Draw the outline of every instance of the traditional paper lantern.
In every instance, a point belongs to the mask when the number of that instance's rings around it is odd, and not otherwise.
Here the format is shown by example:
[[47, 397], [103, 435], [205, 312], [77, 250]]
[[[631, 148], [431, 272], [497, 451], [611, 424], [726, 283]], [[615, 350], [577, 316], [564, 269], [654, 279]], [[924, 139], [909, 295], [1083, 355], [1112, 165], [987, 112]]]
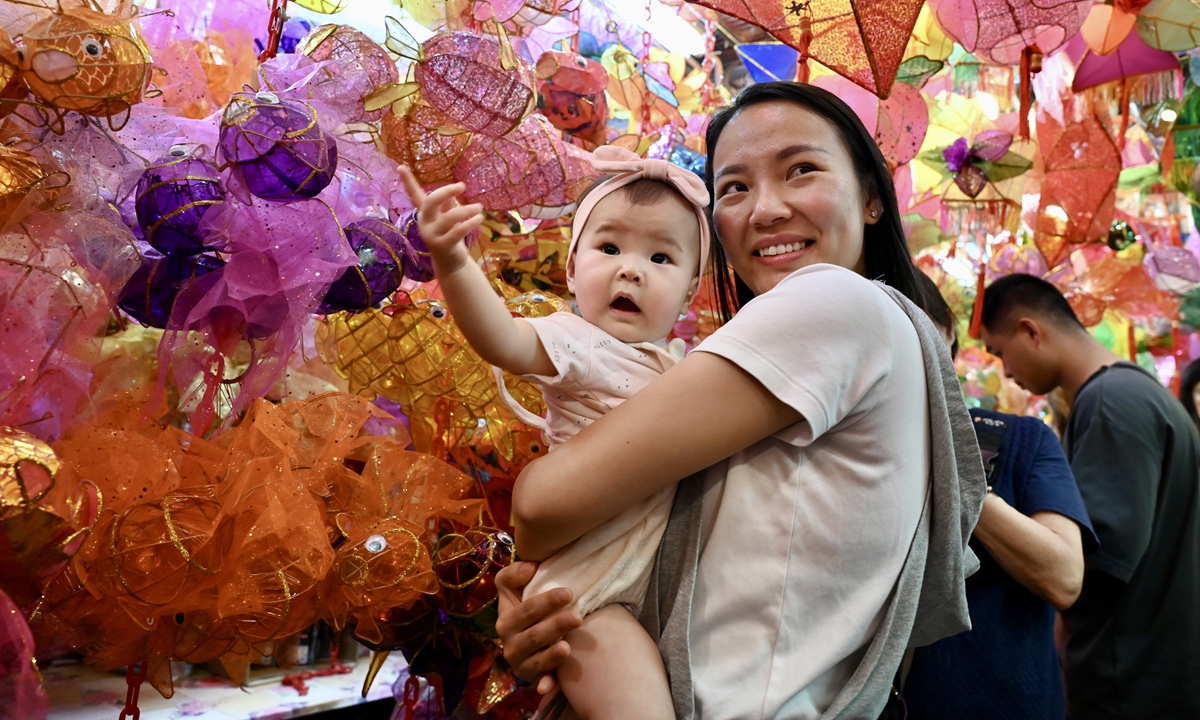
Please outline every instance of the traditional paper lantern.
[[396, 227], [384, 221], [375, 219], [364, 219], [345, 227], [346, 238], [359, 259], [358, 265], [347, 269], [334, 281], [325, 295], [318, 311], [323, 314], [340, 311], [361, 311], [378, 304], [398, 289], [405, 266], [405, 255], [409, 251], [408, 242]]
[[147, 242], [165, 255], [179, 257], [200, 253], [207, 249], [201, 228], [201, 221], [212, 206], [224, 202], [225, 194], [217, 169], [187, 146], [174, 146], [168, 156], [155, 161], [142, 175], [137, 186], [135, 207], [139, 225]]
[[[329, 60], [341, 63], [351, 63], [355, 69], [366, 74], [369, 79], [371, 91], [386, 85], [399, 82], [399, 71], [394, 61], [383, 48], [357, 29], [347, 25], [328, 24], [318, 27], [301, 41], [299, 51], [319, 62]], [[351, 122], [373, 122], [381, 119], [384, 109], [369, 111], [363, 110], [359, 117], [347, 118]]]
[[923, 2], [919, 0], [861, 0], [852, 5], [844, 0], [812, 0], [805, 2], [790, 0], [701, 0], [697, 3], [762, 28], [776, 38], [799, 51], [801, 62], [811, 58], [882, 98], [888, 97]]
[[886, 160], [894, 167], [906, 164], [917, 156], [924, 141], [929, 125], [929, 110], [919, 90], [907, 84], [902, 83], [893, 86], [891, 95], [885, 100], [880, 100], [875, 139]]
[[1082, 120], [1061, 127], [1051, 117], [1038, 126], [1045, 172], [1038, 216], [1035, 225], [1035, 241], [1049, 267], [1054, 268], [1066, 257], [1072, 246], [1090, 241], [1106, 241], [1111, 223], [1117, 183], [1122, 167], [1120, 152], [1110, 134], [1106, 113], [1097, 108]]
[[455, 171], [455, 179], [467, 185], [463, 197], [466, 202], [479, 203], [487, 210], [505, 211], [526, 208], [526, 213], [535, 212], [534, 207], [550, 209], [572, 206], [586, 187], [598, 174], [591, 165], [589, 155], [577, 147], [563, 142], [548, 120], [540, 114], [527, 118], [516, 131], [503, 138], [476, 137], [464, 152]]
[[151, 327], [166, 328], [177, 298], [183, 288], [188, 287], [187, 296], [200, 295], [215, 282], [218, 276], [211, 274], [224, 268], [225, 262], [219, 258], [207, 254], [178, 257], [165, 256], [153, 250], [145, 250], [143, 256], [142, 263], [123, 288], [117, 302], [119, 307], [140, 323]]
[[232, 97], [222, 116], [219, 145], [220, 157], [223, 163], [232, 165], [251, 193], [265, 199], [289, 201], [315, 197], [332, 181], [337, 167], [338, 153], [336, 141], [319, 126], [316, 111], [308, 104], [297, 100], [282, 98], [270, 92], [238, 92]]
[[412, 103], [402, 115], [397, 115], [390, 111], [385, 111], [382, 118], [381, 129], [386, 154], [393, 160], [410, 168], [421, 185], [431, 185], [446, 181], [453, 177], [454, 169], [462, 153], [471, 139], [471, 133], [447, 130], [451, 120], [428, 104], [418, 101]]
[[1138, 34], [1148, 47], [1172, 52], [1186, 50], [1200, 46], [1200, 7], [1188, 0], [1154, 0], [1148, 3], [1136, 0], [1128, 3], [1118, 3], [1118, 5], [1133, 5], [1127, 11], [1138, 8], [1135, 28]]
[[566, 138], [588, 150], [592, 150], [605, 143], [605, 133], [608, 111], [605, 93], [609, 80], [608, 73], [600, 63], [575, 54], [550, 50], [539, 58], [535, 69], [538, 79], [538, 108], [550, 121], [553, 126], [564, 132]]
[[415, 67], [415, 77], [424, 99], [447, 116], [452, 122], [468, 130], [493, 137], [502, 136], [514, 129], [534, 109], [536, 97], [534, 77], [529, 64], [515, 55], [505, 41], [466, 32], [436, 34], [421, 47], [422, 58]]
[[85, 7], [74, 7], [60, 10], [30, 27], [22, 37], [22, 46], [18, 48], [22, 76], [33, 94], [47, 105], [60, 111], [75, 111], [85, 115], [109, 118], [114, 130], [123, 126], [131, 107], [140, 102], [148, 83], [151, 60], [134, 19], [104, 13]]
[[1080, 29], [1093, 4], [1093, 0], [1051, 0], [1044, 2], [1029, 0], [930, 0], [930, 5], [941, 28], [968, 51], [984, 62], [1001, 65], [1017, 65], [1030, 50], [1044, 54], [1049, 54], [1071, 39]]
[[0, 227], [4, 226], [12, 218], [13, 214], [31, 190], [45, 178], [45, 173], [31, 154], [18, 148], [0, 144]]

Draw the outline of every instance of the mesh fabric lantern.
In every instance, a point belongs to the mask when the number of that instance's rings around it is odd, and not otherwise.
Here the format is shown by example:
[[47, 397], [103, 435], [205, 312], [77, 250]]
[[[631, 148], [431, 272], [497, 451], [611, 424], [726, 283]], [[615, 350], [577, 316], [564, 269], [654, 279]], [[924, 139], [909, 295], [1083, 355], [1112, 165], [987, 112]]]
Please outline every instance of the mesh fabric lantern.
[[1021, 138], [1029, 138], [1028, 116], [1031, 105], [1031, 75], [1040, 71], [1041, 56], [1057, 49], [1078, 33], [1089, 13], [1094, 0], [930, 0], [929, 4], [945, 33], [983, 62], [999, 65], [1021, 65], [1019, 122]]
[[405, 267], [405, 249], [408, 243], [398, 229], [389, 223], [376, 219], [364, 219], [345, 227], [345, 234], [352, 250], [357, 254], [359, 261], [357, 265], [347, 269], [330, 285], [317, 312], [327, 313], [345, 310], [355, 312], [377, 305], [398, 289]]
[[424, 100], [444, 114], [457, 127], [495, 137], [508, 133], [533, 111], [536, 99], [535, 78], [529, 64], [517, 56], [505, 37], [497, 38], [466, 32], [451, 32], [438, 34], [419, 46], [398, 21], [390, 17], [386, 19], [388, 31], [387, 47], [394, 52], [413, 61], [415, 82], [395, 85], [375, 94], [367, 107], [371, 109], [410, 97], [419, 89]]
[[200, 253], [207, 249], [204, 245], [200, 222], [212, 206], [224, 201], [225, 193], [216, 168], [185, 146], [174, 146], [167, 156], [156, 161], [144, 172], [138, 183], [135, 207], [140, 228], [146, 241], [165, 255], [184, 256]]
[[18, 50], [22, 75], [33, 94], [47, 105], [59, 111], [74, 111], [85, 115], [108, 118], [114, 130], [122, 128], [132, 106], [140, 102], [148, 83], [151, 60], [134, 18], [123, 18], [82, 7], [57, 12], [30, 27], [22, 38], [23, 44]]
[[233, 95], [222, 116], [219, 147], [222, 162], [233, 166], [251, 193], [265, 199], [280, 200], [299, 200], [317, 196], [332, 180], [337, 167], [338, 153], [335, 140], [319, 126], [317, 113], [308, 103], [280, 97], [270, 92], [240, 92]]
[[544, 116], [537, 114], [526, 119], [517, 130], [502, 138], [476, 137], [465, 150], [455, 171], [455, 179], [467, 185], [463, 197], [466, 202], [479, 203], [487, 210], [502, 211], [535, 208], [526, 212], [531, 214], [540, 209], [546, 209], [542, 216], [555, 216], [553, 209], [573, 206], [585, 188], [598, 174], [591, 166], [589, 155], [578, 147], [562, 141], [557, 131]]
[[471, 138], [471, 133], [446, 130], [450, 122], [449, 118], [433, 107], [418, 101], [413, 103], [399, 115], [387, 110], [383, 115], [381, 128], [386, 155], [398, 163], [408, 166], [422, 185], [430, 185], [447, 181], [453, 177], [455, 165]]
[[1080, 121], [1060, 126], [1052, 118], [1038, 125], [1045, 172], [1034, 239], [1049, 267], [1054, 268], [1066, 258], [1073, 246], [1091, 241], [1106, 241], [1112, 219], [1117, 182], [1122, 168], [1120, 152], [1110, 133], [1107, 113], [1097, 106]]
[[21, 149], [0, 144], [0, 227], [8, 223], [17, 209], [28, 194], [45, 176], [43, 170], [31, 154]]
[[[332, 60], [351, 64], [369, 78], [371, 90], [399, 82], [399, 73], [395, 63], [384, 49], [364, 34], [351, 26], [330, 24], [316, 28], [300, 43], [299, 51], [318, 61]], [[351, 122], [368, 122], [381, 120], [383, 109], [368, 112], [364, 108], [360, 116], [347, 119]]]

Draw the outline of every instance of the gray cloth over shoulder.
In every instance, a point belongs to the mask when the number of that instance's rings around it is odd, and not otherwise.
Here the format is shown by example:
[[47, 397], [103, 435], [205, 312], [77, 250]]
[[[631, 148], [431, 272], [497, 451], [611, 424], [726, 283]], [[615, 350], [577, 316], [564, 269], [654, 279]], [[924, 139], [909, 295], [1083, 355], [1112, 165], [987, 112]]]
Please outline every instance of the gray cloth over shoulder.
[[[940, 333], [923, 311], [893, 288], [876, 282], [910, 317], [918, 333], [926, 370], [931, 444], [931, 485], [914, 539], [877, 631], [857, 669], [822, 716], [822, 720], [877, 720], [886, 703], [890, 688], [906, 651], [970, 629], [964, 582], [980, 565], [968, 542], [980, 513], [986, 489], [985, 476], [971, 419], [963, 401], [958, 377]], [[656, 640], [668, 672], [678, 720], [696, 720], [688, 630], [699, 557], [719, 502], [720, 484], [705, 483], [705, 473], [699, 473], [680, 482], [640, 620], [650, 635]], [[577, 717], [560, 693], [537, 715], [540, 720], [570, 720]]]

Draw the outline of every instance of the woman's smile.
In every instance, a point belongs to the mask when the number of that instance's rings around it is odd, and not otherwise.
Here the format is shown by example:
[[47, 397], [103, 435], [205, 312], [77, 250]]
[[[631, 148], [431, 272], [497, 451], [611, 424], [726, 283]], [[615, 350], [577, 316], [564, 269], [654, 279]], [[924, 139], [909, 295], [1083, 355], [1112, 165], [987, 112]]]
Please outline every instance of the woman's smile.
[[762, 263], [772, 267], [784, 266], [797, 261], [817, 243], [814, 239], [785, 235], [780, 235], [763, 239], [755, 244], [751, 254]]

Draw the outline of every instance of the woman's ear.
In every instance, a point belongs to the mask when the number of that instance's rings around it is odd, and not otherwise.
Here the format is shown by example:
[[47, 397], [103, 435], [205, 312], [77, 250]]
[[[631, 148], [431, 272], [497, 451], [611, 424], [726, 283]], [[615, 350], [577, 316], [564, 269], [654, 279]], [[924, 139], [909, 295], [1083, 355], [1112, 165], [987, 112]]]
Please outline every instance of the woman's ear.
[[867, 203], [865, 210], [865, 224], [870, 225], [876, 224], [882, 216], [883, 212], [882, 203], [876, 198], [872, 198]]

